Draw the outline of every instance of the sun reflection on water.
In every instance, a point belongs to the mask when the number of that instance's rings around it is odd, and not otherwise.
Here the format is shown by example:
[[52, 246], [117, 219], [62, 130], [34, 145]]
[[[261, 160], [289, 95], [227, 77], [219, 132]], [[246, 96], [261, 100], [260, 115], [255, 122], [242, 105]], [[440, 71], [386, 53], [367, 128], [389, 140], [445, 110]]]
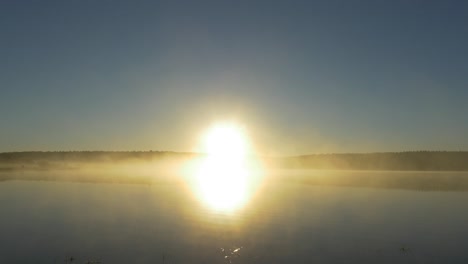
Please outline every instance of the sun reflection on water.
[[219, 212], [232, 212], [246, 205], [251, 197], [259, 178], [259, 166], [249, 155], [249, 146], [247, 138], [244, 131], [236, 125], [223, 123], [225, 124], [217, 124], [209, 129], [202, 141], [202, 149], [207, 155], [203, 159], [199, 160], [191, 172], [193, 179], [192, 187], [197, 197], [202, 203]]
[[209, 157], [201, 162], [195, 176], [196, 186], [199, 197], [205, 203], [216, 210], [229, 211], [241, 207], [248, 200], [249, 176], [251, 176], [248, 169], [245, 165], [216, 157]]

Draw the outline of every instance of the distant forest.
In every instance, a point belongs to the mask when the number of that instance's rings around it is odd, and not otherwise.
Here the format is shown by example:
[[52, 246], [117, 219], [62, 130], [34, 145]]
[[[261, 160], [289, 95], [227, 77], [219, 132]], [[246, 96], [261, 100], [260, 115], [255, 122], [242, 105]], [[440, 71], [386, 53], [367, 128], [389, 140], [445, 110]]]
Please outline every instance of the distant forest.
[[196, 155], [195, 153], [162, 151], [45, 151], [47, 152], [39, 151], [32, 151], [28, 152], [8, 152], [0, 153], [0, 163], [6, 163], [11, 162], [15, 163], [47, 161], [51, 162], [56, 161], [84, 162], [120, 161], [131, 160], [148, 160], [164, 158], [187, 157]]
[[40, 151], [31, 151], [29, 152], [8, 152], [0, 153], [0, 171], [8, 171], [25, 169], [34, 170], [70, 169], [79, 168], [80, 165], [93, 164], [119, 164], [127, 162], [153, 162], [176, 161], [189, 159], [195, 157], [200, 154], [184, 152], [154, 151], [50, 151], [46, 152]]
[[[468, 171], [468, 151], [415, 151], [413, 152], [399, 152], [352, 154], [320, 154], [275, 158], [263, 158], [264, 162], [275, 167], [297, 169], [375, 170], [408, 171]], [[63, 152], [12, 152], [0, 153], [0, 170], [37, 169], [71, 168], [74, 163], [113, 163], [138, 161], [149, 162], [184, 160], [202, 156], [202, 154], [195, 153], [152, 151], [115, 152], [111, 151], [67, 151]]]
[[377, 153], [355, 154], [321, 154], [282, 158], [278, 161], [283, 167], [294, 168], [327, 169], [356, 170], [381, 170], [404, 171], [468, 171], [468, 151], [415, 151], [413, 152], [397, 152]]

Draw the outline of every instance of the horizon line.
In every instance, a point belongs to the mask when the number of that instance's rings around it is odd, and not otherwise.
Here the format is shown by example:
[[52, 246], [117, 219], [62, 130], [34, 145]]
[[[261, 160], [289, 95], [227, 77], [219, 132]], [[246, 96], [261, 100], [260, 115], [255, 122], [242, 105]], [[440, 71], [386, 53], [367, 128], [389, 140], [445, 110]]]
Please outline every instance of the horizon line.
[[[29, 153], [91, 153], [98, 153], [96, 152], [105, 153], [153, 153], [151, 152], [158, 153], [187, 154], [208, 154], [208, 153], [189, 151], [183, 151], [161, 150], [23, 150], [19, 151], [12, 151], [0, 152], [0, 154]], [[400, 151], [384, 151], [362, 152], [322, 152], [286, 155], [273, 155], [255, 154], [249, 156], [279, 157], [300, 157], [316, 155], [348, 155], [353, 154], [357, 155], [376, 154], [391, 154], [414, 153], [420, 153], [424, 152], [429, 153], [444, 153], [448, 152], [459, 153], [468, 152], [468, 150], [404, 150]]]

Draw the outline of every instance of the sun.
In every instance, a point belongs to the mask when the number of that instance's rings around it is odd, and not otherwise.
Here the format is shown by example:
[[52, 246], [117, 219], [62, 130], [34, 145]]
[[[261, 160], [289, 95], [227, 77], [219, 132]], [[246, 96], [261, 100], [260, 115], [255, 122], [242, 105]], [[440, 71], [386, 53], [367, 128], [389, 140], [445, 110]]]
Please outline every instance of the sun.
[[217, 123], [210, 127], [203, 137], [202, 142], [202, 152], [206, 153], [211, 156], [226, 159], [241, 159], [245, 158], [249, 151], [248, 146], [248, 142], [245, 130], [243, 127], [234, 123]]
[[203, 159], [199, 161], [194, 172], [194, 185], [197, 196], [202, 202], [217, 211], [230, 212], [243, 206], [249, 199], [251, 192], [255, 172], [250, 161], [250, 144], [245, 128], [237, 124], [233, 123], [224, 122], [222, 123], [217, 123], [208, 128], [201, 138], [200, 143], [202, 152], [207, 154]]

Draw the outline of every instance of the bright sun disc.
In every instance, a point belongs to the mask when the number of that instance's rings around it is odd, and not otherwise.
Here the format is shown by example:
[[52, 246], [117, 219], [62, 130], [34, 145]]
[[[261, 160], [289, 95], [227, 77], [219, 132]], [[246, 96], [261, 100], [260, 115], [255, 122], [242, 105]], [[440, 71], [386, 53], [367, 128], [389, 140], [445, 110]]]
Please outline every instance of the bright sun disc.
[[218, 123], [211, 127], [204, 135], [201, 140], [201, 150], [208, 155], [203, 159], [199, 161], [194, 174], [195, 186], [198, 198], [205, 204], [209, 206], [214, 210], [228, 212], [243, 206], [248, 200], [252, 187], [254, 170], [250, 161], [247, 157], [249, 156], [249, 142], [244, 129], [236, 124], [230, 123]]
[[228, 123], [221, 123], [215, 125], [211, 128], [207, 132], [203, 139], [202, 146], [202, 151], [205, 152], [211, 156], [226, 158], [232, 158], [236, 159], [243, 158], [247, 155], [248, 149], [246, 136], [244, 131], [241, 127], [234, 124]]

